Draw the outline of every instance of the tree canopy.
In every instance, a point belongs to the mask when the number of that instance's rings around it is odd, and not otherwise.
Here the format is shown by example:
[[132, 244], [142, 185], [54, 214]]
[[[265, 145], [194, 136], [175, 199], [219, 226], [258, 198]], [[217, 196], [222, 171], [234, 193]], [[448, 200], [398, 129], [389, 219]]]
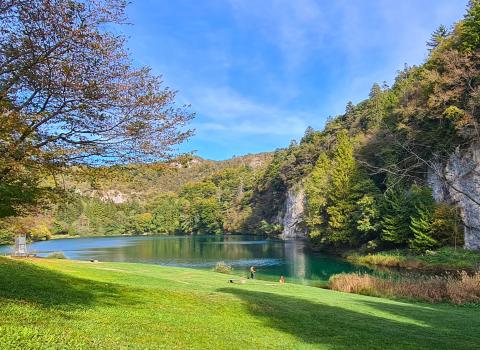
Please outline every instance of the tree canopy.
[[[5, 0], [0, 7], [0, 111], [3, 121], [0, 127], [2, 157], [16, 161], [34, 157], [37, 162], [43, 160], [55, 163], [83, 163], [149, 161], [165, 158], [172, 151], [172, 147], [190, 136], [190, 131], [181, 129], [193, 116], [183, 107], [175, 107], [175, 92], [162, 86], [161, 78], [153, 75], [147, 67], [134, 68], [125, 48], [125, 38], [115, 33], [114, 27], [124, 22], [125, 0], [82, 1], [66, 0]], [[3, 165], [3, 173], [11, 167], [8, 163]]]
[[125, 38], [114, 29], [125, 22], [125, 9], [127, 2], [123, 0], [5, 0], [0, 3], [0, 113], [2, 121], [0, 125], [0, 167], [1, 195], [13, 204], [23, 201], [8, 194], [33, 186], [35, 171], [43, 171], [65, 165], [82, 164], [94, 165], [112, 163], [150, 162], [167, 158], [175, 152], [174, 147], [192, 134], [185, 126], [193, 116], [186, 106], [177, 106], [175, 102], [175, 92], [162, 84], [161, 77], [153, 75], [148, 67], [134, 67], [125, 47]]

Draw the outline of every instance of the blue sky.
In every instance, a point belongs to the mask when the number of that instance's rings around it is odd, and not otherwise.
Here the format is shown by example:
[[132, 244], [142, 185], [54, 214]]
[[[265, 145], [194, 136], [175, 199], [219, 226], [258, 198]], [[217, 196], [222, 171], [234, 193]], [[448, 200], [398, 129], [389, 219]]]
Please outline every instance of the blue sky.
[[207, 0], [134, 0], [128, 10], [129, 21], [134, 25], [123, 27], [129, 38], [128, 45], [135, 62], [153, 68], [154, 73], [163, 75], [165, 84], [178, 91], [177, 102], [189, 104], [196, 117], [191, 126], [196, 129], [196, 135], [180, 147], [181, 151], [196, 151], [199, 156], [212, 159], [225, 159], [235, 155], [268, 151], [287, 146], [291, 140], [300, 138], [308, 125], [321, 130], [328, 116], [342, 114], [348, 101], [358, 102], [366, 98], [373, 83], [392, 82], [396, 73], [406, 62], [410, 65], [422, 63], [428, 53], [425, 44], [433, 30], [441, 24], [450, 25], [463, 17], [467, 0]]

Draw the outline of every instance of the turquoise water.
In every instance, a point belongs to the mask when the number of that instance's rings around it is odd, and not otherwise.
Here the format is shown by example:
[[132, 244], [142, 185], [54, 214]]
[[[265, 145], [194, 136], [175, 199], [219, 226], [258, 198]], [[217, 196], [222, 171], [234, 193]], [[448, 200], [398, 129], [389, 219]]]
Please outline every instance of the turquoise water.
[[[95, 259], [100, 261], [123, 262], [134, 262], [204, 269], [212, 269], [218, 262], [223, 261], [234, 268], [234, 273], [246, 276], [251, 265], [257, 267], [257, 278], [271, 280], [278, 280], [281, 275], [285, 276], [287, 281], [309, 284], [325, 281], [332, 275], [344, 272], [365, 272], [366, 269], [333, 257], [311, 252], [304, 241], [285, 241], [254, 236], [236, 235], [223, 235], [219, 236], [137, 236], [61, 239], [31, 243], [28, 250], [41, 256], [45, 256], [52, 252], [63, 252], [68, 259], [86, 260]], [[0, 253], [6, 253], [12, 248], [8, 247], [0, 247]]]

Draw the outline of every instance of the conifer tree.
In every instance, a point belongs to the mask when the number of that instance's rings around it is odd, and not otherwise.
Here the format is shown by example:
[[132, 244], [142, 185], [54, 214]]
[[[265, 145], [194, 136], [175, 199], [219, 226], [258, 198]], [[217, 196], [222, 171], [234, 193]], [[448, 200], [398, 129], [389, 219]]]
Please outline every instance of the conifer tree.
[[352, 183], [352, 178], [355, 174], [355, 162], [353, 148], [353, 144], [346, 133], [340, 133], [337, 138], [338, 142], [337, 146], [333, 154], [331, 176], [331, 184], [328, 197], [330, 204], [327, 209], [328, 219], [328, 230], [330, 238], [333, 242], [340, 243], [348, 243], [350, 240], [350, 215], [354, 210], [354, 206], [350, 199]]
[[419, 252], [423, 252], [428, 249], [431, 249], [437, 246], [438, 242], [432, 237], [431, 229], [432, 223], [432, 214], [430, 210], [426, 208], [416, 208], [417, 216], [411, 217], [411, 221], [410, 228], [413, 234], [413, 238], [409, 242], [410, 248]]
[[306, 218], [305, 222], [312, 238], [320, 238], [320, 243], [338, 245], [344, 244], [351, 245], [357, 245], [362, 241], [367, 240], [378, 228], [379, 215], [378, 198], [379, 191], [365, 171], [361, 169], [355, 158], [353, 140], [344, 132], [340, 132], [337, 136], [337, 143], [330, 156], [325, 152], [320, 155], [315, 167], [305, 183], [305, 190], [307, 198]]
[[462, 51], [471, 52], [475, 51], [480, 45], [480, 0], [470, 0], [467, 9], [467, 13], [463, 21], [460, 25], [460, 41], [458, 45]]
[[381, 223], [382, 229], [381, 239], [384, 241], [396, 244], [405, 244], [408, 240], [410, 229], [409, 230], [410, 218], [407, 210], [408, 206], [404, 190], [395, 188], [387, 190], [384, 196], [383, 209], [383, 218]]
[[350, 101], [348, 101], [345, 109], [345, 114], [350, 114], [354, 112], [354, 108], [355, 108], [353, 103]]
[[450, 34], [448, 29], [442, 24], [437, 28], [431, 36], [430, 40], [427, 42], [427, 46], [432, 50], [440, 45], [449, 35]]
[[327, 193], [330, 182], [330, 176], [331, 162], [326, 153], [322, 153], [319, 158], [312, 172], [305, 182], [305, 193], [307, 198], [306, 205], [306, 215], [305, 222], [310, 233], [310, 237], [315, 238], [319, 237], [325, 225], [325, 210], [327, 203]]

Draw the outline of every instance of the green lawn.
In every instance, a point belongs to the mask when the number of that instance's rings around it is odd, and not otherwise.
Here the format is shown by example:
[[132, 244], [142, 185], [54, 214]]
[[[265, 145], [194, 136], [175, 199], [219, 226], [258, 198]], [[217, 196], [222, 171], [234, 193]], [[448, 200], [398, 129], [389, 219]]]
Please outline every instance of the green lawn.
[[480, 308], [400, 302], [352, 294], [347, 294], [305, 286], [289, 284], [283, 285], [262, 281], [248, 281], [246, 285], [227, 284], [228, 276], [212, 272], [138, 264], [118, 263], [94, 263], [41, 259], [26, 262], [0, 258], [0, 349], [275, 349], [478, 349], [480, 336]]

